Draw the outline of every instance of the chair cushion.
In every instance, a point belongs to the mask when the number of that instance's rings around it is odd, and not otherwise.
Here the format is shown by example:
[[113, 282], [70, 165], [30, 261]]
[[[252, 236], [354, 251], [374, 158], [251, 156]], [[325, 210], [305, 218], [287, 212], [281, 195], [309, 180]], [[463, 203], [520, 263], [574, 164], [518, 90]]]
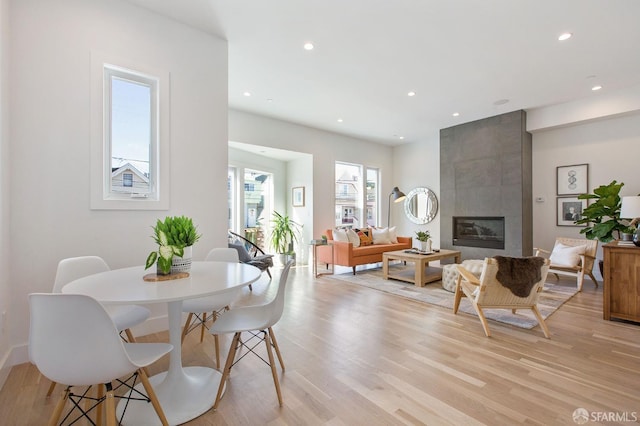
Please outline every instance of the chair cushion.
[[555, 265], [569, 267], [576, 267], [580, 262], [580, 255], [584, 254], [586, 249], [586, 245], [568, 246], [558, 242], [554, 247], [550, 256], [551, 265]]
[[253, 259], [246, 249], [243, 244], [228, 243], [228, 248], [233, 248], [237, 250], [239, 258], [240, 263], [247, 263], [251, 261]]

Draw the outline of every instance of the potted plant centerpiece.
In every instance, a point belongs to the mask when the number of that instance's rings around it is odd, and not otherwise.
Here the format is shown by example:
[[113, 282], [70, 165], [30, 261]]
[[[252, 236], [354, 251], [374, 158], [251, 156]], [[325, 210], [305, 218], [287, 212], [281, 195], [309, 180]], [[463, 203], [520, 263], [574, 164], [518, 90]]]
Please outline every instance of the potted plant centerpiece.
[[271, 246], [279, 255], [281, 263], [285, 264], [290, 258], [295, 260], [294, 243], [298, 241], [298, 236], [302, 226], [294, 221], [287, 215], [283, 215], [277, 212], [274, 212], [271, 222], [273, 226], [270, 237], [270, 242]]
[[151, 252], [148, 257], [146, 263], [146, 268], [150, 267], [157, 262], [158, 266], [158, 273], [166, 274], [180, 272], [186, 272], [190, 270], [192, 259], [192, 245], [199, 240], [201, 236], [198, 232], [191, 218], [184, 216], [175, 216], [171, 217], [166, 217], [163, 222], [159, 218], [154, 227], [154, 233], [153, 237], [159, 247], [158, 251]]
[[420, 250], [426, 252], [430, 252], [431, 250], [431, 244], [430, 233], [427, 229], [427, 231], [417, 231], [415, 232], [416, 236], [416, 240], [418, 241], [420, 246]]

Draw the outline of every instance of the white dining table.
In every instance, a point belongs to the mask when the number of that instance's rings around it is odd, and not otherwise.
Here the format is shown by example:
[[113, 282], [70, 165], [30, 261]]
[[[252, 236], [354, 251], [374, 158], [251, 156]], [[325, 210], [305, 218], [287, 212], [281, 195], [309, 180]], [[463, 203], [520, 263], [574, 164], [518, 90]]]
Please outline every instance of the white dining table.
[[[210, 409], [213, 405], [221, 377], [220, 372], [213, 368], [202, 366], [182, 366], [181, 342], [182, 301], [186, 299], [217, 295], [253, 283], [260, 277], [261, 271], [254, 266], [238, 263], [204, 261], [193, 262], [189, 277], [172, 280], [153, 282], [146, 281], [142, 278], [148, 273], [143, 266], [118, 269], [87, 276], [71, 282], [62, 288], [62, 293], [87, 295], [106, 305], [168, 303], [169, 338], [173, 348], [170, 354], [169, 370], [149, 378], [170, 425], [182, 424], [199, 416]], [[151, 404], [144, 401], [131, 400], [127, 408], [123, 424], [136, 426], [161, 424]], [[125, 406], [126, 400], [122, 400], [118, 405], [119, 416]]]

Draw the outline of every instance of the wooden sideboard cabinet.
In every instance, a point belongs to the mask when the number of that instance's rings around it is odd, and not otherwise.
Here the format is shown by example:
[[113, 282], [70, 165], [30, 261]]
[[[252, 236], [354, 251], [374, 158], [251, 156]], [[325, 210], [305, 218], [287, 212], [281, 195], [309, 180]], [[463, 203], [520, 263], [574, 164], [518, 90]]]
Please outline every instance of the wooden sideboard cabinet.
[[633, 246], [621, 246], [617, 241], [603, 245], [604, 263], [604, 319], [609, 320], [613, 318], [640, 322], [640, 248]]

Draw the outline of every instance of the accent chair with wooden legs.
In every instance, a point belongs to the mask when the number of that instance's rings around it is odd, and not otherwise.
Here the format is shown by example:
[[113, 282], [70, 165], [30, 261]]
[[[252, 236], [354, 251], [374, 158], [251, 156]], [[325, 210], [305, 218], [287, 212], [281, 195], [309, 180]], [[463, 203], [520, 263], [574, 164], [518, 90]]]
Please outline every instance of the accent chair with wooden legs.
[[[460, 265], [457, 266], [460, 275], [457, 282], [453, 310], [454, 314], [457, 313], [462, 297], [466, 296], [471, 302], [480, 320], [486, 336], [490, 337], [489, 325], [484, 314], [484, 309], [511, 309], [514, 315], [518, 309], [530, 309], [538, 321], [546, 338], [551, 336], [537, 305], [539, 295], [543, 290], [550, 264], [549, 259], [535, 258], [502, 258], [517, 261], [521, 260], [536, 259], [537, 264], [531, 268], [535, 275], [526, 277], [528, 281], [525, 286], [523, 281], [518, 280], [518, 274], [508, 274], [518, 287], [512, 285], [502, 278], [499, 270], [497, 258], [485, 258], [482, 272], [479, 278]], [[511, 285], [508, 287], [502, 284]]]

